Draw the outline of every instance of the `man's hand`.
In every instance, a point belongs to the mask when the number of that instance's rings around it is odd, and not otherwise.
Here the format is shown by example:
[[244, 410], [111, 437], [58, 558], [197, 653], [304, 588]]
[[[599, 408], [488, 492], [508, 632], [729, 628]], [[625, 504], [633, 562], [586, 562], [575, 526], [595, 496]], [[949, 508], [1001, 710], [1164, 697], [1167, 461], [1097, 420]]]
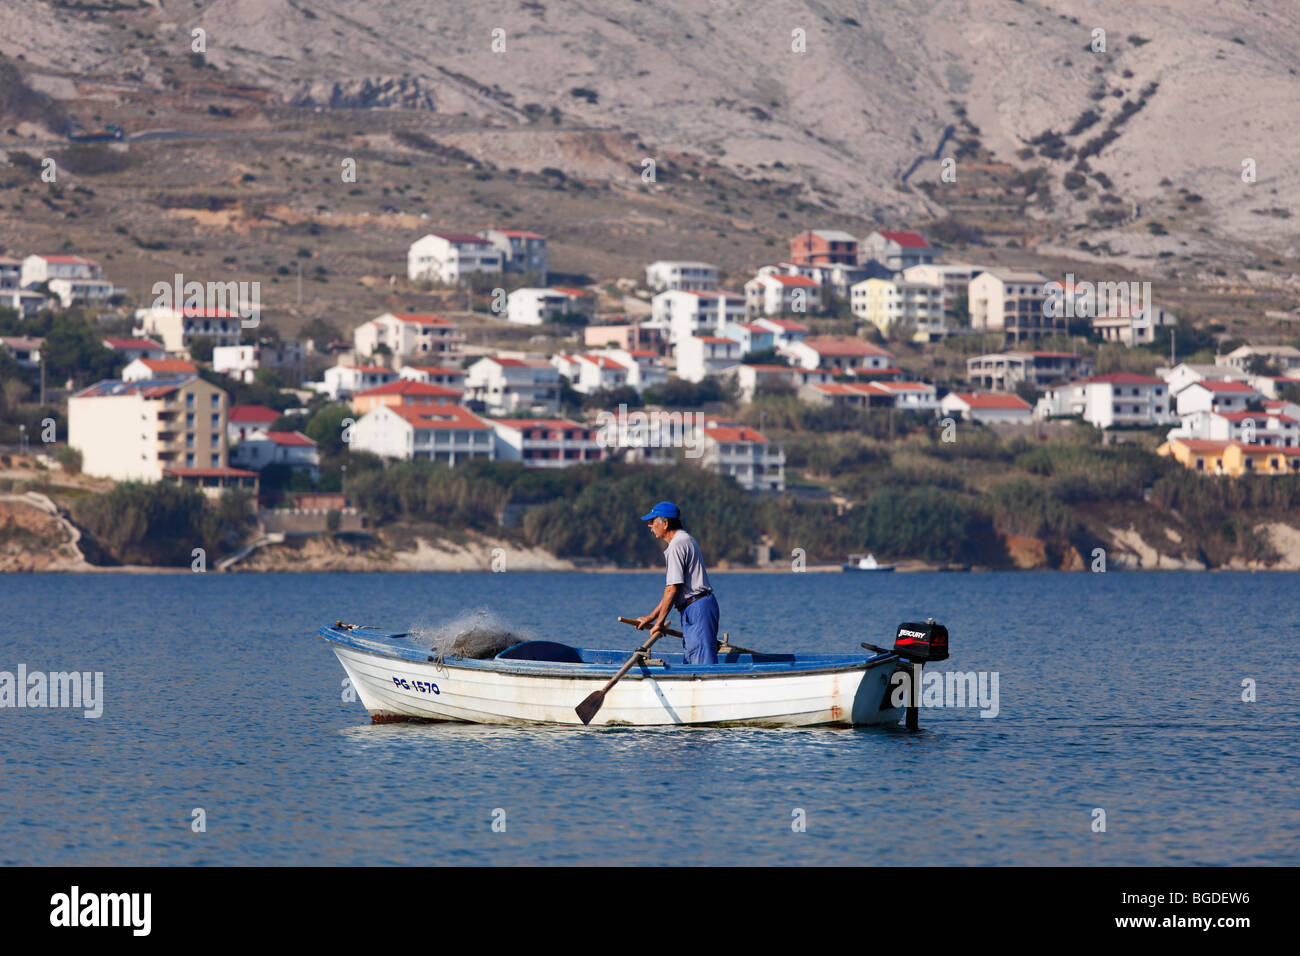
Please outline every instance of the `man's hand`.
[[636, 621], [636, 625], [637, 629], [642, 630], [649, 628], [656, 619], [657, 615], [653, 613], [637, 618]]

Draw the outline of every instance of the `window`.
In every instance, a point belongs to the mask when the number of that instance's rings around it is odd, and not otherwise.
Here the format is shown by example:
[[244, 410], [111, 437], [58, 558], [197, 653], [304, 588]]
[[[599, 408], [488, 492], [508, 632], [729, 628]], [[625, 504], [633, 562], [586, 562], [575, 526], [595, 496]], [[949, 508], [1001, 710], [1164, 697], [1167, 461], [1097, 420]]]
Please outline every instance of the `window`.
[[186, 393], [186, 407], [191, 409], [195, 407], [195, 397], [193, 393]]
[[1204, 471], [1205, 467], [1205, 462], [1204, 458], [1196, 458], [1195, 464], [1196, 470], [1200, 471]]
[[192, 453], [187, 453], [186, 458], [186, 467], [190, 468], [194, 467], [195, 459], [195, 455]]
[[213, 432], [210, 436], [210, 443], [212, 447], [219, 447], [220, 441], [219, 437], [219, 433]]
[[216, 468], [220, 467], [220, 455], [215, 453], [210, 456], [211, 460], [211, 467]]
[[221, 404], [221, 397], [219, 393], [214, 393], [210, 396], [211, 400], [211, 407], [214, 409], [219, 409]]
[[192, 449], [194, 446], [194, 442], [195, 438], [194, 433], [191, 432], [186, 434], [186, 447]]
[[211, 416], [211, 427], [215, 429], [220, 427], [220, 413], [213, 413]]

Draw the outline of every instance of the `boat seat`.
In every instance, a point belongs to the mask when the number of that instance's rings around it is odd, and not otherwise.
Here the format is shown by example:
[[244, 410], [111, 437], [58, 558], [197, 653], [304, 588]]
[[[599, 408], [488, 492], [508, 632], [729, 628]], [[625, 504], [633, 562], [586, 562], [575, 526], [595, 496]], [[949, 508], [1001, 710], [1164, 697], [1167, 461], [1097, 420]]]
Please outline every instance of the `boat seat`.
[[501, 660], [526, 660], [567, 663], [582, 663], [583, 661], [577, 650], [569, 645], [550, 641], [528, 641], [513, 646], [499, 653], [496, 657]]

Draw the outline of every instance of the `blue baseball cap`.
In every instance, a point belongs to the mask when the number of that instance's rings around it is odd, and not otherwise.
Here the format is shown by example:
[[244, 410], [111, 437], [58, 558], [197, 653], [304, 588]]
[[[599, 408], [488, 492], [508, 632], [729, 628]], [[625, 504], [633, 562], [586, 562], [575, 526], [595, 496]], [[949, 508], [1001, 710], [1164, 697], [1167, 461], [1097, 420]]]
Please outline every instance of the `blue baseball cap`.
[[647, 521], [659, 517], [680, 519], [680, 511], [676, 505], [668, 501], [662, 501], [654, 505], [649, 513], [643, 516], [638, 520]]

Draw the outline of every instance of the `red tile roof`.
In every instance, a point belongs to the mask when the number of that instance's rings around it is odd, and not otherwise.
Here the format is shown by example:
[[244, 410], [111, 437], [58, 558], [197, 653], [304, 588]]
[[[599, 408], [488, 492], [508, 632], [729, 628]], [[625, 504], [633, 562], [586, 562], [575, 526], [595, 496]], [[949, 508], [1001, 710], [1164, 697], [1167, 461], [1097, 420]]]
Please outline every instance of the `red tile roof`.
[[1015, 395], [1000, 393], [987, 393], [983, 394], [971, 393], [951, 393], [969, 407], [975, 409], [1031, 410], [1031, 406], [1022, 399]]
[[366, 374], [386, 374], [393, 375], [397, 374], [391, 369], [381, 366], [372, 366], [348, 365], [343, 367]]
[[487, 420], [490, 425], [497, 424], [514, 429], [520, 429], [540, 427], [569, 430], [578, 429], [588, 433], [592, 431], [590, 427], [565, 419], [511, 419], [501, 418]]
[[931, 248], [929, 244], [919, 233], [913, 232], [886, 232], [882, 231], [880, 234], [887, 239], [896, 243], [902, 247], [907, 248], [919, 248], [926, 249]]
[[98, 264], [95, 261], [87, 258], [77, 256], [65, 255], [39, 255], [38, 257], [50, 263], [65, 264], [84, 264], [94, 266]]
[[519, 238], [545, 240], [544, 236], [531, 232], [516, 230], [493, 229], [493, 231], [510, 238]]
[[1219, 417], [1229, 421], [1238, 422], [1249, 420], [1258, 421], [1272, 419], [1284, 424], [1295, 424], [1296, 420], [1277, 411], [1268, 411], [1264, 412], [1243, 410], [1232, 412], [1213, 412]]
[[143, 350], [164, 350], [163, 345], [147, 338], [106, 338], [102, 340], [105, 346], [111, 349], [124, 351]]
[[795, 275], [769, 274], [764, 277], [774, 280], [785, 286], [818, 287], [820, 284], [807, 277]]
[[827, 337], [823, 336], [806, 338], [803, 344], [822, 355], [863, 356], [883, 356], [894, 357], [891, 353], [861, 339], [841, 337]]
[[462, 393], [458, 390], [408, 379], [402, 379], [359, 392], [355, 397], [394, 395], [433, 396], [454, 399], [458, 399]]
[[197, 374], [198, 370], [196, 366], [187, 361], [178, 359], [156, 359], [142, 358], [137, 360], [152, 371], [163, 373], [192, 373]]
[[600, 369], [626, 371], [626, 366], [608, 357], [588, 354], [582, 354], [575, 357], [597, 365]]
[[785, 319], [763, 319], [762, 321], [775, 325], [785, 330], [794, 332], [801, 331], [805, 332], [810, 331], [809, 327], [793, 320]]
[[552, 291], [558, 292], [573, 297], [587, 297], [593, 294], [586, 289], [567, 287], [554, 287]]
[[411, 424], [417, 430], [448, 429], [486, 429], [490, 427], [487, 423], [459, 405], [444, 404], [424, 405], [405, 405], [387, 406], [388, 410], [398, 415]]
[[1202, 380], [1192, 384], [1203, 387], [1212, 392], [1226, 392], [1248, 394], [1255, 394], [1255, 389], [1243, 382], [1229, 381]]
[[281, 432], [270, 431], [263, 433], [266, 438], [278, 445], [300, 447], [316, 447], [316, 442], [299, 432]]
[[462, 369], [436, 366], [417, 366], [412, 365], [404, 367], [412, 368], [420, 372], [433, 375], [448, 375], [463, 376], [467, 373]]
[[274, 409], [259, 405], [236, 405], [229, 408], [228, 421], [233, 424], [273, 422], [282, 414]]
[[738, 442], [755, 443], [768, 443], [766, 437], [752, 428], [740, 427], [716, 427], [704, 429], [705, 434], [716, 441], [732, 443]]

